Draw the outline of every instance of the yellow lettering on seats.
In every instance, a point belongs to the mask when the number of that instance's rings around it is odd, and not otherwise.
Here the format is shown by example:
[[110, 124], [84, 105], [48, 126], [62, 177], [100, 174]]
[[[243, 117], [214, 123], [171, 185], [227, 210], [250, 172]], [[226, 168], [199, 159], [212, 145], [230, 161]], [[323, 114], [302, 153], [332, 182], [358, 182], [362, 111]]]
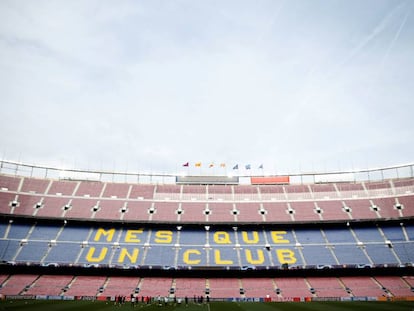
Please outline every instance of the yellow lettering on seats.
[[190, 259], [190, 255], [194, 254], [195, 255], [201, 255], [201, 253], [199, 250], [193, 249], [187, 249], [183, 254], [183, 259], [184, 263], [191, 265], [196, 265], [200, 263], [201, 261], [201, 259]]
[[228, 233], [224, 231], [218, 231], [214, 233], [214, 239], [215, 243], [220, 244], [231, 244], [229, 233]]
[[244, 242], [248, 244], [257, 244], [259, 241], [259, 236], [257, 231], [252, 231], [252, 235], [253, 235], [252, 239], [249, 239], [248, 232], [244, 231], [242, 231], [242, 237]]
[[293, 251], [288, 249], [277, 249], [276, 252], [278, 259], [278, 261], [282, 264], [286, 263], [288, 264], [292, 264], [296, 263], [297, 260]]
[[94, 241], [98, 241], [100, 240], [102, 235], [105, 236], [106, 236], [106, 241], [108, 242], [112, 241], [113, 238], [115, 233], [115, 229], [111, 228], [113, 229], [106, 230], [102, 228], [99, 228], [96, 233], [95, 238], [94, 236]]
[[246, 257], [247, 262], [251, 264], [263, 264], [264, 262], [264, 257], [263, 250], [259, 249], [256, 250], [257, 258], [258, 259], [253, 259], [252, 257], [252, 253], [250, 249], [246, 249], [245, 251]]
[[161, 231], [157, 231], [155, 235], [156, 237], [154, 241], [156, 242], [154, 243], [158, 243], [167, 244], [172, 242], [172, 240], [173, 232], [169, 230], [159, 230]]
[[279, 244], [284, 244], [289, 243], [289, 240], [285, 239], [283, 235], [287, 234], [287, 232], [285, 231], [271, 231], [271, 236], [274, 243]]
[[136, 230], [127, 230], [125, 237], [125, 242], [130, 243], [138, 243], [142, 241], [138, 238], [138, 234], [139, 234], [143, 233], [143, 229], [138, 229]]
[[126, 248], [122, 248], [118, 259], [118, 263], [123, 263], [125, 259], [125, 257], [127, 257], [131, 263], [136, 263], [138, 258], [139, 250], [138, 248], [134, 248], [132, 254], [130, 254]]
[[89, 262], [97, 263], [103, 261], [107, 253], [108, 249], [107, 247], [103, 247], [98, 256], [96, 257], [94, 257], [95, 249], [95, 247], [90, 247], [90, 248], [86, 256], [86, 260]]
[[229, 265], [233, 264], [233, 261], [231, 260], [223, 260], [221, 257], [221, 255], [220, 250], [216, 250], [218, 249], [214, 250], [215, 263], [218, 264], [225, 265]]

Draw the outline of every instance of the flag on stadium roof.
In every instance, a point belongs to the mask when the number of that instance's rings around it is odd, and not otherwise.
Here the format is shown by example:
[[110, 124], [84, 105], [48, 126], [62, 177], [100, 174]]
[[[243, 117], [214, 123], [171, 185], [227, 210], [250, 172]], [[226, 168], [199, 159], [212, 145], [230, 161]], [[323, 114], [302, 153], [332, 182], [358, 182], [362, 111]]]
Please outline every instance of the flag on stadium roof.
[[220, 166], [220, 167], [225, 168], [226, 166], [226, 164], [225, 163], [221, 163]]
[[246, 164], [245, 167], [246, 170], [250, 170], [251, 169], [251, 165], [250, 164]]
[[233, 168], [233, 170], [237, 170], [238, 168], [238, 164], [236, 164]]
[[214, 167], [214, 163], [210, 163], [209, 168], [210, 168]]
[[263, 164], [262, 164], [257, 168], [262, 169], [263, 169]]
[[182, 165], [184, 167], [189, 167], [189, 162], [187, 162]]
[[196, 162], [195, 165], [195, 167], [201, 167], [201, 162]]

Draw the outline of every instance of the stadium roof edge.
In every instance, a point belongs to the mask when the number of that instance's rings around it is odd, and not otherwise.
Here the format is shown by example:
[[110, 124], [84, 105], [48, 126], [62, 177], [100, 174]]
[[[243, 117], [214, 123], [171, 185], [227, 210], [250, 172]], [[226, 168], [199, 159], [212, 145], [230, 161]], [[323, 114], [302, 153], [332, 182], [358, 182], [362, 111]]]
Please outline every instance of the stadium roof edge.
[[[88, 174], [93, 177], [92, 179], [100, 180], [104, 175], [109, 176], [117, 176], [146, 177], [171, 178], [174, 182], [177, 177], [183, 177], [190, 176], [182, 173], [161, 173], [157, 172], [153, 173], [141, 172], [114, 171], [104, 170], [80, 169], [72, 168], [65, 168], [54, 166], [42, 165], [2, 159], [0, 162], [0, 173], [7, 171], [12, 174], [18, 175], [21, 172], [38, 170], [44, 170], [44, 177], [48, 177], [51, 172], [59, 173], [63, 172], [77, 174]], [[251, 177], [260, 176], [272, 177], [273, 176], [287, 176], [300, 178], [311, 177], [314, 182], [318, 182], [318, 176], [335, 176], [339, 175], [343, 176], [348, 175], [352, 177], [353, 180], [358, 180], [350, 175], [356, 174], [367, 174], [369, 178], [370, 173], [379, 173], [383, 177], [378, 179], [386, 179], [384, 172], [396, 171], [396, 175], [390, 178], [400, 177], [398, 170], [403, 169], [408, 169], [408, 176], [402, 176], [405, 177], [414, 177], [414, 162], [411, 163], [401, 164], [390, 166], [359, 169], [330, 171], [326, 172], [311, 171], [298, 173], [270, 174], [238, 174], [234, 172], [227, 174], [206, 175], [200, 174], [200, 176], [223, 177], [231, 177], [246, 178], [250, 179]]]

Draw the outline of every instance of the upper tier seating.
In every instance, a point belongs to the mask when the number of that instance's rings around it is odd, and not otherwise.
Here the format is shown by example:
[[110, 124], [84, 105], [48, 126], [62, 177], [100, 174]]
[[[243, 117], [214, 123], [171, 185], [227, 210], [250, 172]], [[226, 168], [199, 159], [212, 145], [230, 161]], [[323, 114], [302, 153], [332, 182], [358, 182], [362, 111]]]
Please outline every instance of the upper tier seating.
[[4, 215], [14, 215], [51, 218], [109, 220], [135, 222], [198, 223], [212, 224], [217, 223], [267, 223], [368, 220], [375, 219], [396, 219], [414, 216], [414, 178], [379, 182], [341, 183], [296, 185], [211, 185], [207, 186], [185, 185], [154, 185], [88, 181], [75, 181], [44, 179], [4, 175], [0, 175], [0, 213]]

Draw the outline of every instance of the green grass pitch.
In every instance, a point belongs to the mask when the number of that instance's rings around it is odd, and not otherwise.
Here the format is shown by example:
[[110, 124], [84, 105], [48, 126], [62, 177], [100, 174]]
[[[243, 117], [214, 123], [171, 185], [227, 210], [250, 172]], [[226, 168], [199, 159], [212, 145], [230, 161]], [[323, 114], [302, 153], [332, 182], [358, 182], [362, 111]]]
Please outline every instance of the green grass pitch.
[[171, 311], [175, 310], [188, 311], [291, 311], [295, 310], [318, 311], [347, 311], [370, 310], [381, 311], [385, 310], [396, 311], [414, 311], [414, 302], [408, 302], [404, 301], [398, 302], [300, 302], [256, 303], [243, 302], [239, 303], [235, 302], [214, 302], [200, 305], [191, 303], [187, 307], [185, 304], [175, 305], [160, 306], [156, 304], [149, 305], [145, 304], [139, 304], [134, 307], [129, 303], [119, 306], [114, 305], [112, 302], [88, 301], [41, 301], [29, 300], [25, 301], [19, 300], [14, 301], [4, 301], [0, 302], [0, 310], [31, 311], [76, 311], [103, 311], [122, 310], [126, 311], [130, 310], [143, 311], [160, 310]]

